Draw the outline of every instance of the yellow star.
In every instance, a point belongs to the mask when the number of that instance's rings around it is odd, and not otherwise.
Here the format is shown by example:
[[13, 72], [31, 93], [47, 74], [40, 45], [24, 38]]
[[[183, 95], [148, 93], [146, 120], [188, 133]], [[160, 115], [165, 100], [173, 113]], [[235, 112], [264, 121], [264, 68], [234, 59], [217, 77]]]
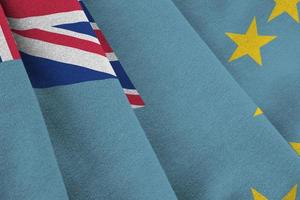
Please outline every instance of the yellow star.
[[[282, 199], [283, 200], [296, 200], [297, 192], [297, 185], [295, 185]], [[254, 190], [252, 187], [251, 192], [252, 190], [253, 200], [268, 200], [268, 198], [263, 195], [255, 190], [255, 188]]]
[[256, 117], [261, 115], [264, 114], [262, 110], [260, 109], [262, 108], [257, 107], [255, 113], [254, 112], [253, 117]]
[[297, 6], [300, 1], [298, 0], [274, 0], [276, 5], [275, 6], [272, 11], [271, 15], [269, 17], [268, 22], [269, 22], [280, 15], [284, 13], [286, 13], [292, 17], [295, 21], [299, 23], [298, 7]]
[[289, 142], [289, 143], [291, 146], [300, 157], [300, 143], [294, 142]]
[[256, 20], [255, 16], [245, 34], [230, 33], [226, 33], [227, 36], [237, 44], [237, 48], [236, 49], [230, 58], [229, 61], [230, 62], [246, 55], [250, 56], [257, 64], [262, 65], [262, 60], [260, 50], [260, 48], [267, 44], [276, 38], [276, 36], [266, 36], [258, 35]]
[[296, 185], [285, 195], [287, 196], [284, 196], [282, 200], [296, 200], [297, 192], [297, 185]]
[[254, 189], [252, 187], [251, 192], [252, 190], [253, 200], [268, 200], [265, 196], [261, 194]]

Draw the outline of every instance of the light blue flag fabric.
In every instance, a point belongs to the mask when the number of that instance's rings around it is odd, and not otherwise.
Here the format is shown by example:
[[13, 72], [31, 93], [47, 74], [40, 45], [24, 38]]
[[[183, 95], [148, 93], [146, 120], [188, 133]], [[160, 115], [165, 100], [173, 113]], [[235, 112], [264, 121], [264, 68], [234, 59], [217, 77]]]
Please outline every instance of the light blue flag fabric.
[[[177, 6], [198, 33], [205, 41], [215, 54], [237, 81], [243, 88], [259, 106], [274, 125], [300, 156], [300, 120], [299, 88], [300, 82], [299, 69], [300, 59], [298, 54], [300, 46], [299, 35], [299, 15], [298, 11], [299, 1], [295, 0], [269, 0], [263, 1], [253, 0], [240, 1], [236, 0], [225, 3], [216, 0], [208, 1], [186, 0], [187, 1], [174, 0]], [[247, 43], [239, 43], [237, 34], [240, 34], [241, 38], [246, 38], [249, 28], [256, 23], [258, 39], [250, 35]], [[265, 39], [265, 43], [257, 43], [252, 47], [252, 51], [256, 49], [257, 53], [250, 51], [241, 52], [241, 49], [254, 43]]]
[[39, 100], [56, 154], [65, 182], [70, 198], [76, 200], [92, 200], [105, 199], [109, 200], [122, 199], [138, 200], [143, 199], [147, 200], [158, 199], [162, 197], [167, 200], [176, 199], [167, 179], [158, 162], [137, 120], [128, 104], [127, 100], [123, 94], [118, 81], [114, 80], [95, 81], [46, 89], [37, 89], [35, 90]]
[[60, 200], [66, 200], [68, 199], [62, 177], [58, 167], [54, 153], [44, 121], [37, 101], [23, 65], [19, 59], [15, 61], [7, 61], [0, 64], [0, 143], [0, 199], [7, 200], [51, 200], [55, 199]]
[[[141, 0], [113, 0], [109, 1], [99, 0], [84, 0], [86, 5], [105, 34], [145, 101], [146, 107], [135, 111], [179, 199], [189, 200], [200, 199], [214, 200], [219, 199], [286, 199], [296, 200], [297, 186], [300, 182], [300, 163], [295, 153], [263, 114], [262, 110], [258, 108], [234, 80], [214, 55], [205, 43], [193, 29], [170, 0], [153, 1]], [[230, 2], [211, 1], [218, 5], [226, 5]], [[220, 11], [234, 12], [238, 6], [233, 10], [228, 10], [218, 7]], [[225, 21], [221, 14], [216, 21]], [[243, 9], [250, 9], [244, 5]]]
[[[126, 98], [118, 80], [108, 60], [105, 56], [98, 40], [85, 14], [77, 0], [46, 0], [42, 1], [27, 1], [26, 4], [7, 1], [2, 2], [7, 15], [28, 74], [33, 85], [45, 120], [67, 191], [70, 199], [75, 200], [117, 200], [121, 199], [140, 200], [152, 200], [156, 199], [173, 200], [177, 199], [161, 166], [147, 138]], [[53, 184], [58, 188], [58, 184]]]
[[27, 75], [9, 27], [1, 5], [0, 6], [0, 200], [51, 200], [55, 199], [60, 200], [68, 200], [67, 194], [59, 168], [56, 160], [52, 146], [39, 105]]

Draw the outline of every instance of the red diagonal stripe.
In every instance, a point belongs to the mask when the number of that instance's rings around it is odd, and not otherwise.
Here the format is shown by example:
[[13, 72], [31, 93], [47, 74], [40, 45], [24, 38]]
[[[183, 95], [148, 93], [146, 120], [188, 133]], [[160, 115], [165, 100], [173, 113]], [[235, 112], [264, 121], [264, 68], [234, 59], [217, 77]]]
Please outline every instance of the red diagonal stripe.
[[138, 95], [134, 95], [126, 94], [127, 97], [131, 105], [135, 105], [144, 106], [145, 104], [141, 97]]
[[71, 47], [83, 50], [88, 52], [95, 53], [100, 55], [105, 56], [105, 54], [102, 48], [99, 44], [82, 39], [77, 38], [61, 34], [55, 33], [50, 32], [38, 29], [32, 29], [28, 30], [11, 30], [14, 32], [25, 37], [26, 37], [43, 41], [59, 45]]

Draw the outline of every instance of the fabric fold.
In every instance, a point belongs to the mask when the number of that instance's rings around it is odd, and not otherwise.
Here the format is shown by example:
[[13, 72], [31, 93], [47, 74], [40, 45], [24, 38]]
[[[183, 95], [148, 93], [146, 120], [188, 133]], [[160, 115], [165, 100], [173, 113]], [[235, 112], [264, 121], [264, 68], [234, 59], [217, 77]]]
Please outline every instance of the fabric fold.
[[1, 46], [0, 55], [1, 59], [0, 68], [0, 159], [0, 199], [11, 200], [51, 200], [55, 199], [60, 200], [68, 200], [67, 194], [63, 180], [56, 159], [44, 120], [42, 116], [38, 102], [27, 75], [16, 46], [7, 23], [6, 18], [0, 5], [0, 42]]
[[[125, 96], [116, 75], [112, 73], [113, 69], [108, 60], [95, 34], [91, 25], [77, 0], [42, 0], [16, 1], [2, 1], [6, 12], [9, 18], [23, 60], [28, 74], [32, 82], [48, 129], [55, 153], [70, 199], [78, 200], [121, 199], [139, 200], [158, 199], [173, 200], [177, 199], [161, 166], [147, 138]], [[37, 30], [42, 30], [44, 35], [48, 34], [49, 37], [42, 37]], [[27, 29], [24, 22], [28, 20], [31, 27]], [[74, 12], [81, 13], [78, 17], [72, 18]], [[40, 22], [40, 18], [49, 20]], [[57, 37], [50, 37], [54, 33]]]
[[[240, 85], [258, 105], [272, 123], [297, 153], [300, 156], [300, 136], [299, 132], [300, 128], [299, 118], [300, 114], [300, 107], [298, 99], [299, 83], [298, 67], [300, 62], [298, 54], [299, 43], [298, 42], [298, 25], [297, 20], [294, 20], [299, 13], [297, 9], [298, 1], [267, 1], [263, 2], [259, 1], [231, 1], [230, 4], [223, 4], [216, 1], [207, 2], [190, 0], [186, 1], [173, 0], [178, 8], [193, 27], [196, 32], [201, 36], [222, 63]], [[254, 44], [253, 37], [249, 36], [247, 43], [237, 43], [237, 38], [233, 35], [239, 35], [245, 38], [251, 25], [256, 28], [258, 38], [274, 37], [274, 39], [259, 47], [259, 51], [255, 55], [249, 51], [242, 54], [238, 51], [238, 47]], [[288, 12], [289, 8], [295, 11], [293, 15]], [[252, 50], [258, 48], [253, 45]], [[256, 62], [260, 59], [260, 64]], [[229, 38], [225, 34], [229, 34]]]
[[115, 50], [129, 75], [132, 79], [146, 103], [146, 107], [135, 111], [179, 199], [261, 199], [264, 195], [271, 199], [279, 199], [285, 196], [296, 199], [295, 193], [300, 180], [300, 164], [296, 155], [277, 131], [247, 95], [234, 80], [203, 41], [188, 23], [170, 0], [157, 1], [135, 0], [122, 1], [118, 0], [104, 1], [105, 0], [91, 1], [85, 0], [85, 4]]

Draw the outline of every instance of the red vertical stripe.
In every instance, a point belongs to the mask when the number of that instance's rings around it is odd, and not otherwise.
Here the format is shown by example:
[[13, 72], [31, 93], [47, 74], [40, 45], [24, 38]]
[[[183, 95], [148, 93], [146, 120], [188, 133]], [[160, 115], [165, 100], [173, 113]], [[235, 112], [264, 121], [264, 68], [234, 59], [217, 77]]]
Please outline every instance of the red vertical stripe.
[[8, 17], [21, 18], [34, 16], [38, 16], [57, 13], [64, 12], [74, 11], [77, 10], [81, 10], [80, 3], [76, 0], [23, 0], [0, 0], [5, 12]]
[[6, 17], [2, 8], [0, 4], [0, 25], [2, 29], [4, 35], [9, 48], [12, 55], [13, 59], [19, 59], [20, 57], [20, 55], [15, 42], [9, 27], [8, 24]]

